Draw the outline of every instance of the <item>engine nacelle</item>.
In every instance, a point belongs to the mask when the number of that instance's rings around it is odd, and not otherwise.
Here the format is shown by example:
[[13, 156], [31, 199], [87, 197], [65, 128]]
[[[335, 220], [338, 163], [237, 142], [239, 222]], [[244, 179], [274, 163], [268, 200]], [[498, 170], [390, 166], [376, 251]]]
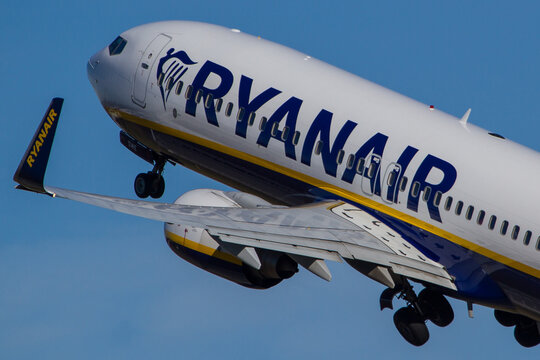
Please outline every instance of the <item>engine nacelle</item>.
[[[179, 224], [165, 223], [165, 235], [168, 245], [177, 255], [194, 265], [211, 273], [249, 288], [266, 289], [276, 285], [284, 279], [292, 277], [298, 270], [298, 264], [284, 253], [267, 250], [257, 249], [257, 254], [261, 262], [261, 269], [256, 269], [250, 266], [220, 246], [219, 242], [215, 239], [204, 229]], [[176, 200], [174, 204], [201, 206], [249, 208], [255, 208], [259, 206], [271, 206], [271, 204], [260, 198], [247, 193], [237, 192], [229, 192], [207, 189], [197, 189], [184, 194]]]

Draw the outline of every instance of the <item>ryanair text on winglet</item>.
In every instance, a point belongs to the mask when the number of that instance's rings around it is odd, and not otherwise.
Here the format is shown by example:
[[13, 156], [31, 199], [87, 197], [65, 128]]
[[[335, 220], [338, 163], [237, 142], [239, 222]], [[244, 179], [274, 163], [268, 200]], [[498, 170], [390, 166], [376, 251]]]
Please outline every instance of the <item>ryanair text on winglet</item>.
[[48, 114], [38, 135], [33, 144], [32, 149], [26, 160], [28, 166], [32, 167], [46, 138], [51, 127], [53, 123], [56, 119], [58, 115], [52, 108]]

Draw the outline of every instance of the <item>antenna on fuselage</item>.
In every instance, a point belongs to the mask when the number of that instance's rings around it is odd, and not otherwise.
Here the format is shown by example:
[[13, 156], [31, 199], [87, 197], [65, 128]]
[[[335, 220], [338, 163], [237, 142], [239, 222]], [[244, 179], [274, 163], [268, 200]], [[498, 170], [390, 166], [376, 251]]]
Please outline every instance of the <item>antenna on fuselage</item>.
[[471, 108], [469, 108], [463, 116], [460, 121], [463, 125], [467, 124], [467, 122], [471, 112]]

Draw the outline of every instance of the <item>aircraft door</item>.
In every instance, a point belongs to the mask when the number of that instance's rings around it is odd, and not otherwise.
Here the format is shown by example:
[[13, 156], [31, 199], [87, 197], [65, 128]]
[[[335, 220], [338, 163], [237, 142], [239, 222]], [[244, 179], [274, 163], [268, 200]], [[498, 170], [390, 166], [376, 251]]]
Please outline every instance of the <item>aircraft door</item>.
[[132, 93], [132, 101], [136, 104], [144, 108], [146, 105], [146, 92], [149, 79], [153, 66], [161, 50], [171, 41], [171, 37], [160, 33], [148, 46], [142, 55], [138, 64], [134, 77]]
[[365, 169], [363, 170], [363, 174], [361, 184], [362, 191], [366, 194], [371, 196], [375, 192], [380, 191], [379, 180], [380, 182], [380, 175], [381, 157], [373, 153], [367, 160]]
[[396, 202], [396, 196], [398, 189], [398, 181], [400, 177], [401, 171], [401, 166], [396, 163], [391, 163], [386, 170], [381, 186], [381, 196], [383, 200], [389, 203]]

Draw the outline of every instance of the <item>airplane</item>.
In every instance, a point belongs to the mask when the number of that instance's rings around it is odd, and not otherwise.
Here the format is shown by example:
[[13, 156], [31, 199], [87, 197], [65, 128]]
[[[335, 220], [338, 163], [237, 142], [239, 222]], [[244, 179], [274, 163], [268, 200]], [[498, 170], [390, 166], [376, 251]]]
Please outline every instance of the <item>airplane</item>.
[[198, 22], [168, 21], [137, 26], [119, 35], [113, 42], [92, 56], [87, 63], [88, 78], [106, 112], [120, 128], [120, 142], [152, 168], [135, 176], [134, 191], [139, 198], [160, 198], [166, 189], [162, 172], [166, 164], [178, 164], [228, 185], [237, 191], [199, 189], [182, 194], [173, 204], [92, 194], [45, 185], [44, 177], [63, 102], [61, 98], [53, 98], [13, 177], [18, 188], [164, 222], [165, 239], [174, 253], [201, 269], [248, 288], [267, 289], [295, 275], [300, 267], [329, 282], [332, 277], [326, 261], [347, 262], [353, 269], [386, 286], [379, 299], [381, 310], [392, 309], [394, 297], [406, 302], [392, 317], [397, 330], [411, 345], [420, 346], [429, 340], [428, 322], [440, 327], [448, 326], [455, 316], [447, 297], [465, 301], [472, 317], [474, 304], [491, 307], [499, 324], [513, 328], [516, 341], [526, 348], [540, 344], [540, 189], [530, 184], [540, 177], [539, 153], [467, 122], [471, 109], [460, 119], [292, 49], [233, 29]]

